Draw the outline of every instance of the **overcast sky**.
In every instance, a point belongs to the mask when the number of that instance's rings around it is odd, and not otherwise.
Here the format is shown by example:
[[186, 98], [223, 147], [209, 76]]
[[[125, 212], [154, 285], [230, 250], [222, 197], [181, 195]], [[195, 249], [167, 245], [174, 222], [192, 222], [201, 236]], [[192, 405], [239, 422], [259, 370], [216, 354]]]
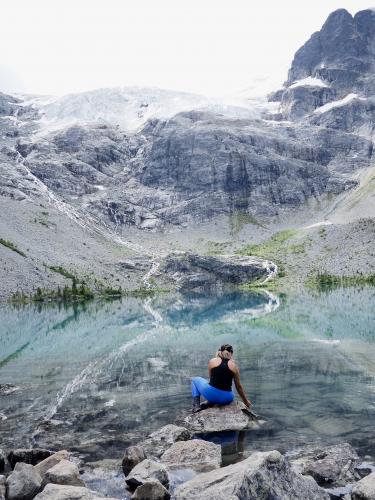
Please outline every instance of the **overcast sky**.
[[33, 93], [60, 94], [110, 86], [154, 86], [213, 95], [229, 94], [251, 87], [255, 81], [257, 86], [276, 87], [285, 80], [288, 68], [295, 52], [313, 32], [319, 29], [330, 12], [338, 8], [345, 8], [353, 14], [372, 5], [368, 1], [350, 0], [214, 0], [1, 0], [2, 26], [0, 32], [1, 49], [0, 58], [0, 90]]

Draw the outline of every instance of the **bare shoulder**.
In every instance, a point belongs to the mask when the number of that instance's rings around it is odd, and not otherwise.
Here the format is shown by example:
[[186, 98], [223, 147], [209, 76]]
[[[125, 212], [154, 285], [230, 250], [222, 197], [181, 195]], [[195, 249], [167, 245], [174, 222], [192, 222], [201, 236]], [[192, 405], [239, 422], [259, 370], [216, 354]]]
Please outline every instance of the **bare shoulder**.
[[221, 359], [217, 357], [215, 357], [211, 359], [208, 364], [209, 367], [214, 367], [218, 366], [221, 362]]
[[228, 365], [229, 369], [235, 373], [238, 372], [238, 368], [236, 364], [233, 360], [229, 360]]

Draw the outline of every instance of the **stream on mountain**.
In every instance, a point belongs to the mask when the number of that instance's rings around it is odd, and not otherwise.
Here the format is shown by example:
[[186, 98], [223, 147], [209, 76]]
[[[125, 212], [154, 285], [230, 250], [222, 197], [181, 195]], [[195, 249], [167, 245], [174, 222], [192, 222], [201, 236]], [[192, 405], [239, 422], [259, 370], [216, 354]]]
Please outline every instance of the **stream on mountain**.
[[293, 296], [278, 296], [266, 292], [193, 295], [185, 298], [167, 295], [144, 299], [129, 298], [116, 301], [98, 301], [72, 306], [22, 306], [1, 305], [0, 310], [0, 384], [13, 384], [17, 390], [4, 391], [0, 396], [1, 448], [37, 446], [76, 451], [87, 461], [121, 457], [125, 447], [189, 411], [191, 402], [189, 380], [194, 375], [206, 376], [206, 364], [219, 345], [228, 342], [233, 344], [243, 383], [254, 404], [254, 410], [268, 421], [261, 430], [221, 437], [222, 441], [233, 441], [235, 454], [227, 457], [227, 462], [238, 460], [238, 451], [278, 449], [283, 452], [310, 443], [321, 444], [348, 441], [364, 456], [375, 458], [375, 447], [373, 437], [375, 378], [375, 287], [337, 289], [321, 293], [304, 291]]

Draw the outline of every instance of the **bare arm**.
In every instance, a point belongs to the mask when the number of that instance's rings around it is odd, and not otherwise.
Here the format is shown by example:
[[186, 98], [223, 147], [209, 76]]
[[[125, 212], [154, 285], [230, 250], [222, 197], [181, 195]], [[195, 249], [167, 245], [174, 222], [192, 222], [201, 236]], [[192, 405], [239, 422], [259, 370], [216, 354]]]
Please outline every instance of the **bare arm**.
[[233, 371], [234, 375], [234, 380], [236, 389], [243, 402], [247, 407], [251, 407], [252, 405], [251, 401], [248, 399], [246, 395], [240, 380], [240, 375], [239, 370], [233, 361], [231, 364], [230, 369]]

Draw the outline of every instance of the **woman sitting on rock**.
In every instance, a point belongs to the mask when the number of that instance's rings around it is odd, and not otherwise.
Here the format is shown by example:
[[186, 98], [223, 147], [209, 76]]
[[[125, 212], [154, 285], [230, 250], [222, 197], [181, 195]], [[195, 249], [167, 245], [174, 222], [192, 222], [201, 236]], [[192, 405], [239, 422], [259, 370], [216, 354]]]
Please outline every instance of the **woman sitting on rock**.
[[206, 405], [200, 405], [200, 397], [203, 396], [209, 404], [225, 405], [230, 403], [234, 400], [234, 395], [232, 389], [232, 381], [234, 380], [236, 389], [242, 400], [247, 407], [251, 407], [251, 403], [247, 398], [241, 383], [240, 378], [239, 371], [233, 359], [233, 346], [226, 344], [221, 346], [217, 352], [215, 357], [210, 360], [208, 364], [208, 370], [210, 379], [209, 382], [205, 379], [201, 377], [194, 377], [192, 380], [192, 392], [193, 402], [192, 413], [195, 413], [207, 407]]

